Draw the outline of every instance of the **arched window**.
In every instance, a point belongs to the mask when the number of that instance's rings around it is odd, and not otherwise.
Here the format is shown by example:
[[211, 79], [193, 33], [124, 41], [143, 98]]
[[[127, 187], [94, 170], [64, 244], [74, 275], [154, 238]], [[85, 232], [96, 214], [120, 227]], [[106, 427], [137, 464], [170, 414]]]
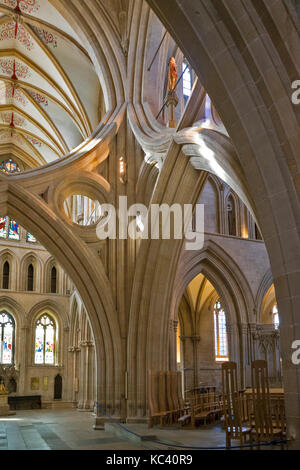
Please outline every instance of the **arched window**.
[[273, 320], [273, 324], [275, 329], [278, 329], [279, 327], [279, 315], [277, 305], [275, 304], [272, 310]]
[[43, 314], [36, 323], [35, 330], [35, 364], [54, 365], [55, 359], [55, 349], [56, 327], [55, 321], [47, 314]]
[[19, 240], [20, 238], [20, 226], [16, 221], [10, 220], [9, 223], [9, 228], [8, 235], [9, 239], [15, 240]]
[[12, 316], [5, 312], [1, 312], [0, 315], [0, 364], [8, 365], [13, 364], [14, 346], [15, 328], [15, 324], [14, 320]]
[[27, 291], [31, 292], [34, 291], [34, 268], [32, 264], [31, 263], [28, 267], [27, 284]]
[[232, 196], [229, 196], [227, 203], [227, 208], [228, 228], [228, 234], [232, 236], [237, 236], [236, 223], [235, 204], [233, 199]]
[[190, 97], [192, 90], [192, 76], [191, 71], [187, 63], [185, 62], [182, 63], [183, 83], [183, 93], [186, 98]]
[[51, 293], [57, 294], [57, 272], [56, 267], [53, 267], [51, 271]]
[[216, 361], [229, 361], [228, 348], [228, 342], [226, 326], [226, 317], [224, 309], [222, 307], [220, 300], [218, 300], [214, 307], [214, 321], [215, 343], [215, 355]]
[[20, 240], [20, 225], [15, 221], [7, 217], [0, 217], [0, 238], [4, 238], [4, 239], [8, 238], [12, 240]]
[[9, 285], [10, 271], [10, 266], [8, 261], [6, 261], [3, 266], [3, 271], [2, 288], [5, 289], [9, 289]]
[[7, 217], [6, 217], [0, 217], [0, 238], [7, 238], [8, 219]]

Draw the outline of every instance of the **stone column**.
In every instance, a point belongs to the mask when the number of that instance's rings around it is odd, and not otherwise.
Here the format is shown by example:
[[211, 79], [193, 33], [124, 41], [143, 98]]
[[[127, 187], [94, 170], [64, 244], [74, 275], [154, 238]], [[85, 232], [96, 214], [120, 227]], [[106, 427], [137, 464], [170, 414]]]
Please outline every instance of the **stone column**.
[[79, 395], [78, 408], [79, 411], [94, 411], [94, 354], [95, 356], [94, 347], [94, 342], [86, 340], [88, 341], [81, 341], [80, 344], [81, 351], [80, 362]]
[[170, 370], [177, 370], [177, 335], [178, 321], [176, 320], [170, 320], [170, 329], [169, 327], [170, 333], [169, 340], [170, 344], [169, 353], [169, 364]]
[[16, 346], [20, 345], [20, 353], [17, 352], [15, 359], [16, 368], [19, 370], [19, 379], [17, 385], [17, 393], [21, 396], [26, 395], [26, 379], [28, 367], [31, 363], [31, 350], [29, 347], [27, 350], [27, 345], [30, 343], [29, 338], [29, 329], [26, 325], [25, 327], [21, 327], [21, 333]]
[[250, 367], [251, 363], [251, 350], [250, 341], [249, 326], [246, 324], [242, 324], [241, 327], [241, 336], [243, 355], [243, 360], [241, 366], [242, 368], [243, 366], [243, 383], [241, 383], [241, 388], [244, 388], [248, 386], [249, 382], [250, 379], [251, 381], [251, 371]]
[[181, 336], [182, 343], [183, 347], [183, 355], [182, 353], [183, 358], [182, 363], [183, 361], [183, 368], [185, 391], [195, 387], [199, 385], [198, 380], [198, 371], [197, 356], [198, 343], [200, 340], [199, 336], [194, 335], [192, 336]]
[[169, 128], [176, 128], [177, 126], [175, 113], [175, 109], [178, 104], [179, 101], [175, 91], [171, 91], [168, 93], [168, 97], [166, 103], [167, 108], [168, 106], [169, 112]]
[[75, 404], [76, 403], [78, 402], [79, 382], [79, 376], [78, 378], [79, 373], [78, 368], [79, 370], [79, 355], [81, 351], [82, 350], [78, 347], [73, 346], [69, 348], [69, 352], [72, 353], [72, 371], [71, 375], [72, 379], [72, 400]]
[[241, 388], [245, 387], [244, 386], [244, 378], [243, 359], [240, 354], [243, 354], [243, 350], [241, 347], [241, 340], [244, 339], [240, 336], [239, 327], [235, 322], [231, 324], [227, 324], [228, 347], [229, 349], [229, 359], [237, 363], [238, 370], [239, 374], [239, 383]]

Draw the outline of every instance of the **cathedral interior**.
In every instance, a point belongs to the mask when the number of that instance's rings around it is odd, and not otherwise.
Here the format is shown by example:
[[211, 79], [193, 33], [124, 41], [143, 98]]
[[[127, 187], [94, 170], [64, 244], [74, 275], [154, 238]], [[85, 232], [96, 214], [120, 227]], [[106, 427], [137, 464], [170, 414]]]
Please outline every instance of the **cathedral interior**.
[[[300, 348], [300, 126], [300, 100], [292, 100], [297, 83], [300, 88], [300, 1], [291, 0], [0, 0], [0, 449], [144, 449], [146, 443], [118, 434], [118, 422], [139, 435], [184, 445], [223, 447], [278, 440], [274, 448], [300, 449], [300, 359], [295, 361], [295, 350]], [[188, 250], [185, 237], [148, 237], [139, 211], [162, 205], [169, 208], [191, 206], [191, 226], [203, 243]], [[109, 227], [111, 220], [104, 207], [117, 207], [125, 197], [127, 207], [138, 206], [137, 237], [124, 236], [119, 220], [115, 236], [99, 237], [99, 224]], [[197, 207], [202, 208], [202, 230], [198, 224]], [[52, 428], [45, 420], [58, 422]]]

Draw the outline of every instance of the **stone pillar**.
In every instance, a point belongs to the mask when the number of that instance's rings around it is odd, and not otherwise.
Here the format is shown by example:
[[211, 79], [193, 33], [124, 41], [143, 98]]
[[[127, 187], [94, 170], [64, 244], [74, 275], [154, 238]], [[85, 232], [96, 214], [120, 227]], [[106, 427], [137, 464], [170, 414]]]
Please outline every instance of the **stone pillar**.
[[167, 108], [168, 106], [169, 112], [169, 128], [176, 128], [177, 126], [175, 113], [175, 109], [178, 104], [179, 101], [177, 95], [175, 91], [171, 91], [168, 93], [168, 97], [166, 103]]
[[184, 381], [185, 390], [189, 390], [189, 389], [197, 387], [199, 385], [198, 380], [199, 380], [198, 375], [198, 364], [197, 357], [198, 343], [200, 340], [199, 336], [194, 335], [192, 336], [180, 336], [182, 343], [183, 347], [182, 358], [183, 367]]
[[228, 347], [229, 349], [229, 359], [237, 363], [238, 370], [239, 376], [239, 384], [242, 389], [244, 386], [244, 376], [243, 359], [240, 355], [244, 352], [242, 348], [240, 343], [243, 338], [240, 336], [239, 327], [235, 322], [231, 324], [227, 324]]
[[246, 324], [242, 324], [241, 327], [241, 339], [242, 343], [243, 359], [241, 366], [242, 368], [243, 366], [243, 383], [241, 383], [241, 388], [245, 388], [249, 385], [249, 380], [251, 380], [251, 371], [250, 367], [251, 363], [250, 337], [249, 330], [249, 326]]
[[81, 351], [82, 350], [78, 347], [73, 346], [69, 348], [69, 352], [72, 353], [72, 370], [71, 375], [72, 379], [72, 400], [75, 404], [76, 403], [78, 402], [79, 382], [79, 376], [78, 378], [79, 372], [79, 355]]
[[177, 335], [178, 321], [176, 320], [170, 320], [170, 327], [169, 340], [170, 344], [169, 353], [169, 364], [170, 370], [177, 370]]
[[81, 341], [80, 344], [81, 351], [80, 362], [79, 395], [78, 408], [79, 411], [94, 411], [94, 354], [95, 356], [94, 347], [94, 342], [86, 340], [88, 341]]
[[20, 328], [20, 339], [17, 344], [21, 345], [20, 352], [19, 354], [16, 350], [17, 354], [15, 359], [16, 367], [19, 371], [19, 379], [17, 383], [17, 393], [21, 396], [26, 395], [26, 379], [28, 368], [32, 361], [32, 355], [31, 357], [32, 351], [26, 347], [29, 343], [29, 328], [26, 326]]
[[225, 214], [227, 214], [227, 213], [225, 205], [225, 193], [224, 195], [225, 188], [223, 184], [221, 184], [220, 187], [220, 191], [219, 210], [219, 230], [220, 234], [226, 234], [226, 230], [227, 224]]

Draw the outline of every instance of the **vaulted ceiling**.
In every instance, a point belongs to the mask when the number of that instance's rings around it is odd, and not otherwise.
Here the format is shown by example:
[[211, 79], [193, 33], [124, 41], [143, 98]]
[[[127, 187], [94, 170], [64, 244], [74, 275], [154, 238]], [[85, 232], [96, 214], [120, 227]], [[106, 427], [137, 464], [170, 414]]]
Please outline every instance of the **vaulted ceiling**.
[[67, 154], [88, 137], [99, 122], [99, 111], [101, 92], [99, 81], [91, 61], [75, 32], [48, 0], [0, 0], [0, 161], [7, 156], [14, 157], [22, 169], [30, 168], [51, 162]]

